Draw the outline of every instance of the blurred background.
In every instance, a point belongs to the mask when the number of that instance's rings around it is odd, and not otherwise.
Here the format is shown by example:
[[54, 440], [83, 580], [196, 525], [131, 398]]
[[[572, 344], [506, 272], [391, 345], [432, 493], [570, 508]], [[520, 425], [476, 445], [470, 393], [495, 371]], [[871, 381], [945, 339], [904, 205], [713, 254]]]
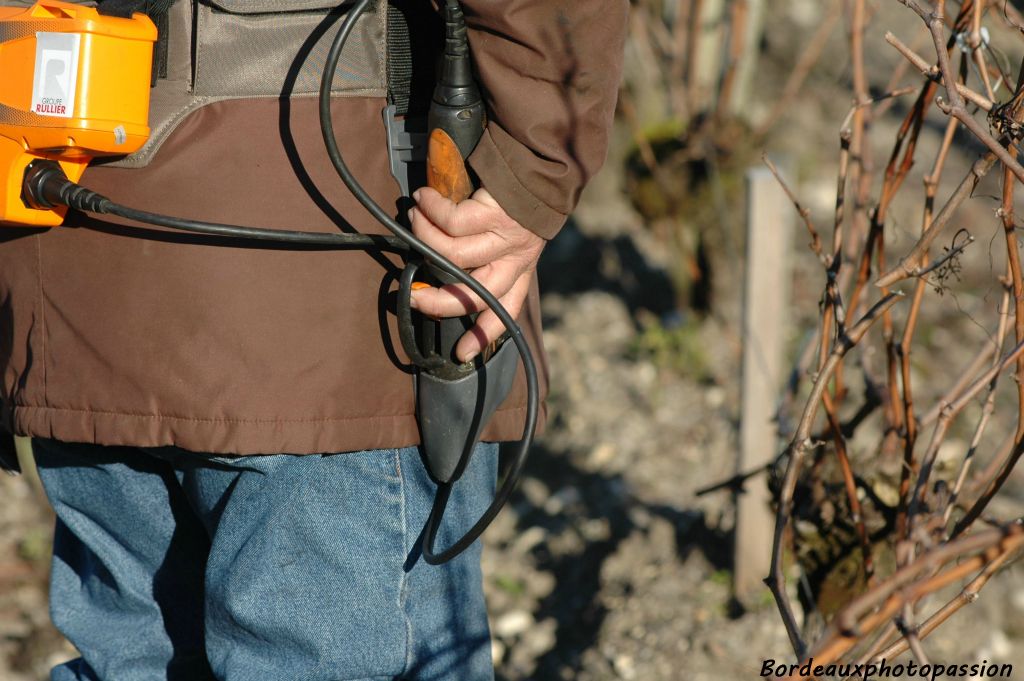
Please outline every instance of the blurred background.
[[[754, 679], [766, 658], [789, 661], [794, 655], [770, 591], [758, 581], [767, 574], [779, 470], [764, 471], [792, 438], [813, 377], [826, 275], [806, 225], [763, 159], [773, 161], [831, 254], [843, 143], [848, 144], [842, 219], [849, 224], [849, 263], [857, 264], [857, 224], [870, 218], [901, 123], [911, 110], [924, 78], [884, 38], [889, 30], [932, 64], [936, 56], [923, 21], [897, 0], [634, 0], [620, 102], [608, 162], [541, 261], [545, 339], [552, 366], [549, 427], [537, 443], [519, 492], [485, 536], [484, 567], [499, 680]], [[917, 325], [914, 372], [922, 414], [936, 402], [997, 328], [1006, 253], [997, 176], [980, 183], [932, 252], [958, 250], [955, 233], [966, 228], [974, 242], [932, 275]], [[0, 478], [0, 680], [39, 681], [51, 665], [75, 654], [48, 622], [45, 588], [53, 519], [35, 481], [29, 476]], [[809, 640], [865, 585], [842, 551], [829, 548], [837, 528], [821, 509], [844, 515], [842, 487], [824, 484], [796, 516], [798, 550], [786, 557], [786, 582]], [[1024, 667], [1024, 570], [1018, 562], [995, 577], [976, 600], [923, 642], [933, 658], [949, 662], [1001, 661]], [[841, 413], [848, 424], [861, 404], [875, 404], [849, 433], [849, 455], [858, 470], [879, 472], [861, 482], [861, 497], [890, 498], [900, 461], [888, 448], [883, 396], [871, 394], [871, 375], [885, 374], [884, 349], [863, 351], [848, 390], [859, 395]], [[886, 247], [897, 255], [915, 243], [926, 199], [923, 187], [947, 132], [946, 115], [932, 107], [916, 135], [917, 157], [884, 221]], [[986, 3], [982, 18], [990, 62], [1016, 75], [1024, 45], [1003, 1]], [[997, 391], [977, 466], [990, 462], [1017, 418], [1015, 383], [1008, 378]], [[983, 150], [978, 141], [959, 131], [951, 139], [934, 195], [948, 197]], [[952, 476], [984, 407], [980, 398], [966, 408], [964, 422], [953, 425], [938, 458]], [[1024, 479], [1009, 478], [992, 512], [1009, 519], [1024, 515]], [[1014, 94], [1013, 82], [995, 87], [998, 102]], [[885, 573], [885, 550], [878, 548], [879, 572]], [[906, 316], [905, 307], [894, 313], [898, 330]]]

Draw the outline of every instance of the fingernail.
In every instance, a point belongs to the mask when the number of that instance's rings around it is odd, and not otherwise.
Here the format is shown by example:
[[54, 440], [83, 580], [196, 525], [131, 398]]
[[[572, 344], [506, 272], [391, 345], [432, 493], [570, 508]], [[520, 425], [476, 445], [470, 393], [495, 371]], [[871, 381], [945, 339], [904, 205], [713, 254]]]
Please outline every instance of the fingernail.
[[419, 197], [422, 191], [418, 189], [412, 193], [412, 198], [417, 201], [419, 200]]
[[416, 209], [412, 208], [407, 211], [407, 218], [410, 223], [412, 223], [415, 210]]
[[417, 298], [414, 292], [410, 296], [410, 307], [413, 309], [418, 309], [418, 305]]
[[461, 354], [459, 358], [462, 363], [468, 363], [474, 360], [479, 353], [479, 352], [474, 350], [467, 353]]

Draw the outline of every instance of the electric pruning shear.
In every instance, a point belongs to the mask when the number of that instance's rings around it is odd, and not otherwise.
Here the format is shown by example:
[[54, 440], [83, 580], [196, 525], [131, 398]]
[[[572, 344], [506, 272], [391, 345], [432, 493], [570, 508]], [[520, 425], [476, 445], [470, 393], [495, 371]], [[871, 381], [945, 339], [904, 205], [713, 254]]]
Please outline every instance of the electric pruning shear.
[[[343, 48], [357, 21], [375, 0], [360, 0], [348, 11], [327, 56], [319, 94], [320, 122], [327, 153], [345, 185], [366, 209], [392, 233], [393, 237], [264, 229], [206, 222], [151, 213], [122, 206], [76, 183], [92, 157], [130, 153], [140, 149], [148, 135], [148, 104], [152, 48], [157, 33], [150, 19], [139, 13], [130, 18], [105, 17], [94, 9], [53, 0], [41, 0], [29, 9], [0, 8], [0, 188], [0, 223], [56, 227], [63, 222], [67, 209], [114, 215], [159, 226], [198, 233], [267, 241], [402, 252], [407, 260], [399, 281], [397, 310], [399, 337], [404, 351], [416, 368], [416, 408], [425, 463], [439, 488], [423, 534], [422, 555], [430, 565], [447, 562], [472, 545], [509, 499], [522, 473], [535, 430], [539, 405], [537, 369], [523, 332], [500, 302], [478, 281], [417, 238], [371, 198], [349, 170], [336, 143], [330, 109], [331, 88]], [[406, 198], [409, 194], [407, 166], [425, 145], [427, 184], [455, 203], [468, 198], [474, 189], [465, 162], [482, 135], [486, 123], [485, 106], [473, 77], [465, 19], [458, 0], [444, 0], [445, 45], [424, 134], [407, 132], [391, 106], [384, 111], [394, 174]], [[512, 389], [519, 354], [526, 378], [527, 400], [524, 430], [504, 479], [490, 506], [467, 532], [442, 551], [434, 547], [453, 486], [467, 466], [484, 426]], [[435, 321], [412, 310], [411, 293], [418, 286], [463, 283], [492, 309], [507, 329], [503, 337], [470, 363], [459, 363], [454, 356], [455, 343], [474, 323], [476, 315]], [[33, 91], [32, 62], [41, 48], [40, 41], [72, 50], [83, 87], [59, 102]], [[130, 83], [117, 70], [125, 63], [133, 64]], [[62, 112], [32, 110], [35, 105], [67, 108]], [[103, 116], [75, 117], [79, 110], [102, 112]], [[119, 74], [114, 93], [110, 72]]]
[[[390, 231], [409, 243], [415, 254], [408, 259], [400, 280], [398, 300], [399, 337], [406, 353], [420, 370], [417, 377], [417, 411], [426, 465], [439, 486], [421, 545], [425, 561], [434, 565], [448, 561], [469, 546], [482, 533], [507, 501], [521, 474], [535, 430], [539, 399], [536, 367], [522, 331], [497, 299], [473, 278], [418, 239], [374, 203], [347, 168], [336, 146], [329, 107], [329, 92], [341, 51], [351, 28], [373, 0], [360, 0], [347, 16], [329, 52], [320, 90], [320, 121], [326, 147], [340, 177], [360, 202]], [[458, 0], [444, 0], [445, 47], [428, 116], [427, 184], [456, 203], [468, 198], [474, 189], [464, 161], [477, 145], [486, 124], [484, 103], [472, 72], [465, 20]], [[434, 546], [451, 490], [468, 463], [484, 425], [508, 395], [515, 376], [516, 362], [507, 339], [511, 339], [523, 361], [527, 384], [527, 413], [524, 433], [505, 479], [488, 509], [467, 533], [445, 550], [437, 552]], [[409, 301], [422, 267], [433, 284], [463, 283], [484, 300], [507, 328], [502, 338], [472, 362], [462, 364], [454, 360], [454, 344], [475, 322], [475, 316], [434, 321], [414, 314]]]

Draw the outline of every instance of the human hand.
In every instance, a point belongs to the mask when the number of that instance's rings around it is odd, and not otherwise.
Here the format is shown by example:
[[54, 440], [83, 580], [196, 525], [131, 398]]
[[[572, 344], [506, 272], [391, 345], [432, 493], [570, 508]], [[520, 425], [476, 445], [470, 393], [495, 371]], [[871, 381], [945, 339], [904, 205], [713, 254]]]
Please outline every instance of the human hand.
[[[412, 194], [418, 205], [410, 210], [410, 220], [415, 235], [461, 268], [472, 271], [472, 275], [499, 300], [513, 318], [518, 317], [526, 298], [537, 263], [546, 241], [511, 218], [485, 189], [479, 189], [469, 198], [456, 204], [430, 188], [423, 188]], [[462, 362], [470, 361], [504, 332], [505, 328], [497, 316], [479, 297], [462, 283], [434, 288], [423, 288], [412, 291], [412, 306], [423, 314], [434, 317], [456, 317], [481, 311], [474, 327], [461, 337], [456, 346], [455, 355]]]

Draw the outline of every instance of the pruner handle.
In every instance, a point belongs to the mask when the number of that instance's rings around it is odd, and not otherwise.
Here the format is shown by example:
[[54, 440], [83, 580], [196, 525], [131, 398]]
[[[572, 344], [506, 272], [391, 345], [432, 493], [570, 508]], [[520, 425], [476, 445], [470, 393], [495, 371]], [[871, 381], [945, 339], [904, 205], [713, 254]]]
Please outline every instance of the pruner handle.
[[[452, 379], [473, 371], [473, 365], [460, 365], [454, 357], [454, 348], [458, 340], [475, 322], [476, 314], [458, 318], [432, 319], [420, 316], [415, 324], [407, 307], [410, 292], [417, 288], [455, 283], [453, 277], [427, 264], [420, 270], [420, 263], [411, 260], [403, 273], [400, 289], [400, 325], [405, 332], [400, 334], [407, 353], [420, 368], [446, 379]], [[473, 190], [472, 182], [460, 150], [447, 132], [440, 128], [435, 128], [430, 133], [428, 140], [427, 167], [427, 185], [457, 204], [469, 197]], [[426, 281], [414, 279], [425, 276]]]
[[428, 141], [427, 170], [427, 181], [428, 185], [453, 202], [458, 203], [469, 197], [473, 191], [473, 185], [460, 150], [447, 132], [440, 128], [435, 128], [430, 133]]

